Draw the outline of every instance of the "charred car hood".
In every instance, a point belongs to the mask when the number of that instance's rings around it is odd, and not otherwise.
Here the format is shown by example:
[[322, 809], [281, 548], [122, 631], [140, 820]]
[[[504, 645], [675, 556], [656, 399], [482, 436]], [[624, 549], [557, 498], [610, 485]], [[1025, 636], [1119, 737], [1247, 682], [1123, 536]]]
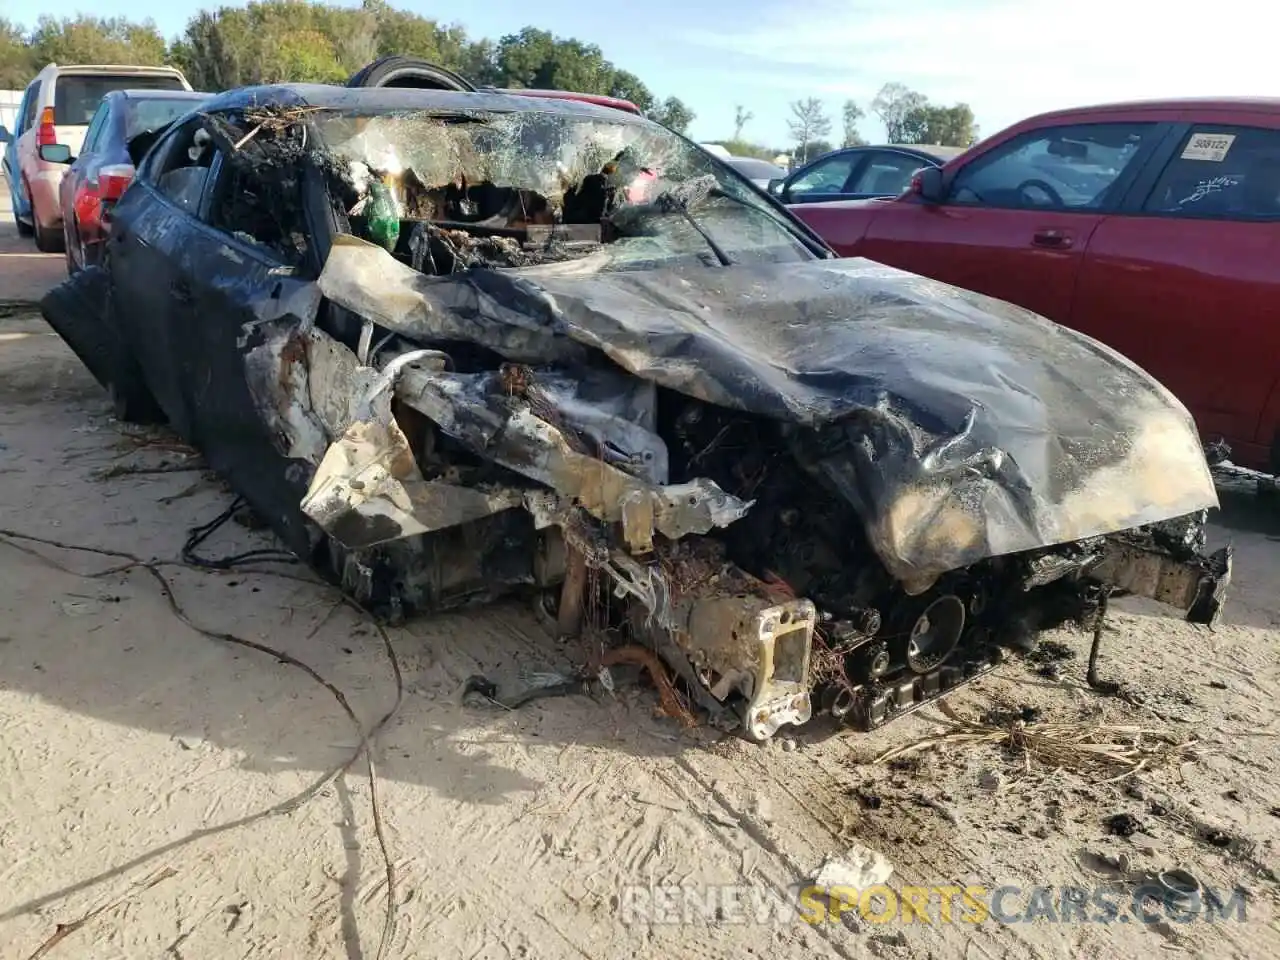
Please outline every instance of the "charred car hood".
[[1019, 307], [860, 259], [719, 268], [698, 265], [627, 271], [603, 256], [518, 270], [474, 269], [442, 279], [419, 274], [372, 245], [344, 237], [334, 247], [319, 283], [326, 297], [379, 323], [424, 342], [462, 340], [483, 343], [514, 362], [571, 364], [598, 351], [637, 377], [709, 403], [789, 424], [795, 450], [819, 481], [838, 489], [860, 512], [872, 545], [889, 571], [909, 588], [924, 589], [941, 574], [984, 559], [1107, 534], [1217, 506], [1216, 492], [1189, 412], [1160, 384], [1116, 352]]

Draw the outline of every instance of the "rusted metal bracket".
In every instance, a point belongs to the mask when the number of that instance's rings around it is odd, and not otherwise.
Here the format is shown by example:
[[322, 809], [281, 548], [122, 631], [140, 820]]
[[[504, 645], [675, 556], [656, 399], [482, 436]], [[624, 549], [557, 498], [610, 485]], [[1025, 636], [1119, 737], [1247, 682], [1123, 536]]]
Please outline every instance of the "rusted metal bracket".
[[574, 638], [580, 636], [584, 617], [584, 600], [588, 577], [588, 564], [584, 553], [574, 545], [566, 544], [566, 575], [562, 585], [560, 599], [557, 611], [557, 631], [560, 636]]

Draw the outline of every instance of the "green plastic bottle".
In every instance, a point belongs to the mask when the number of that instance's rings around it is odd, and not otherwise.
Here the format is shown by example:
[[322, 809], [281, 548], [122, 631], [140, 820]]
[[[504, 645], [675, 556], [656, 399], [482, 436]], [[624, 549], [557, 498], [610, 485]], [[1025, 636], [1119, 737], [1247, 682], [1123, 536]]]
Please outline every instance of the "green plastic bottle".
[[395, 199], [387, 185], [380, 181], [375, 180], [370, 187], [370, 200], [368, 206], [368, 231], [371, 240], [389, 251], [394, 251], [398, 241], [400, 232], [400, 219]]

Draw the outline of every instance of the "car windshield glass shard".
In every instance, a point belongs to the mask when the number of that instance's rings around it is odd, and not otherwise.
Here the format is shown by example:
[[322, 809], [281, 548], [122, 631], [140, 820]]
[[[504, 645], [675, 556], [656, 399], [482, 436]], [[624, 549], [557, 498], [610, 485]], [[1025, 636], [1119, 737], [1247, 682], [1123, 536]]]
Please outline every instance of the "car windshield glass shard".
[[[518, 267], [595, 255], [599, 270], [636, 269], [658, 262], [707, 258], [709, 241], [718, 261], [794, 262], [813, 259], [816, 254], [784, 217], [764, 204], [738, 175], [720, 167], [695, 146], [657, 126], [562, 109], [557, 106], [543, 111], [454, 113], [406, 112], [364, 113], [281, 108], [225, 118], [224, 142], [240, 148], [226, 151], [234, 163], [281, 169], [300, 160], [324, 171], [330, 194], [345, 213], [353, 234], [388, 247], [397, 257], [428, 273], [443, 274], [473, 266]], [[692, 182], [704, 183], [693, 216], [645, 216], [659, 196], [676, 193]], [[392, 230], [389, 218], [399, 219], [399, 229]]]

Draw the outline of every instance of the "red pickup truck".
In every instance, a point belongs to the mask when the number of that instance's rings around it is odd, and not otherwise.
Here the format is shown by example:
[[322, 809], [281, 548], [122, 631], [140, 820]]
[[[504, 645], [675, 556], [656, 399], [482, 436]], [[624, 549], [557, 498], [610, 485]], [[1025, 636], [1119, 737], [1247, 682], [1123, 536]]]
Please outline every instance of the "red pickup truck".
[[1233, 463], [1280, 474], [1280, 99], [1210, 99], [1116, 104], [1042, 114], [996, 134], [940, 167], [918, 171], [908, 192], [894, 199], [806, 204], [790, 208], [843, 256], [860, 256], [1024, 306], [1109, 344], [1165, 383], [1189, 408], [1206, 440], [1226, 440]]

